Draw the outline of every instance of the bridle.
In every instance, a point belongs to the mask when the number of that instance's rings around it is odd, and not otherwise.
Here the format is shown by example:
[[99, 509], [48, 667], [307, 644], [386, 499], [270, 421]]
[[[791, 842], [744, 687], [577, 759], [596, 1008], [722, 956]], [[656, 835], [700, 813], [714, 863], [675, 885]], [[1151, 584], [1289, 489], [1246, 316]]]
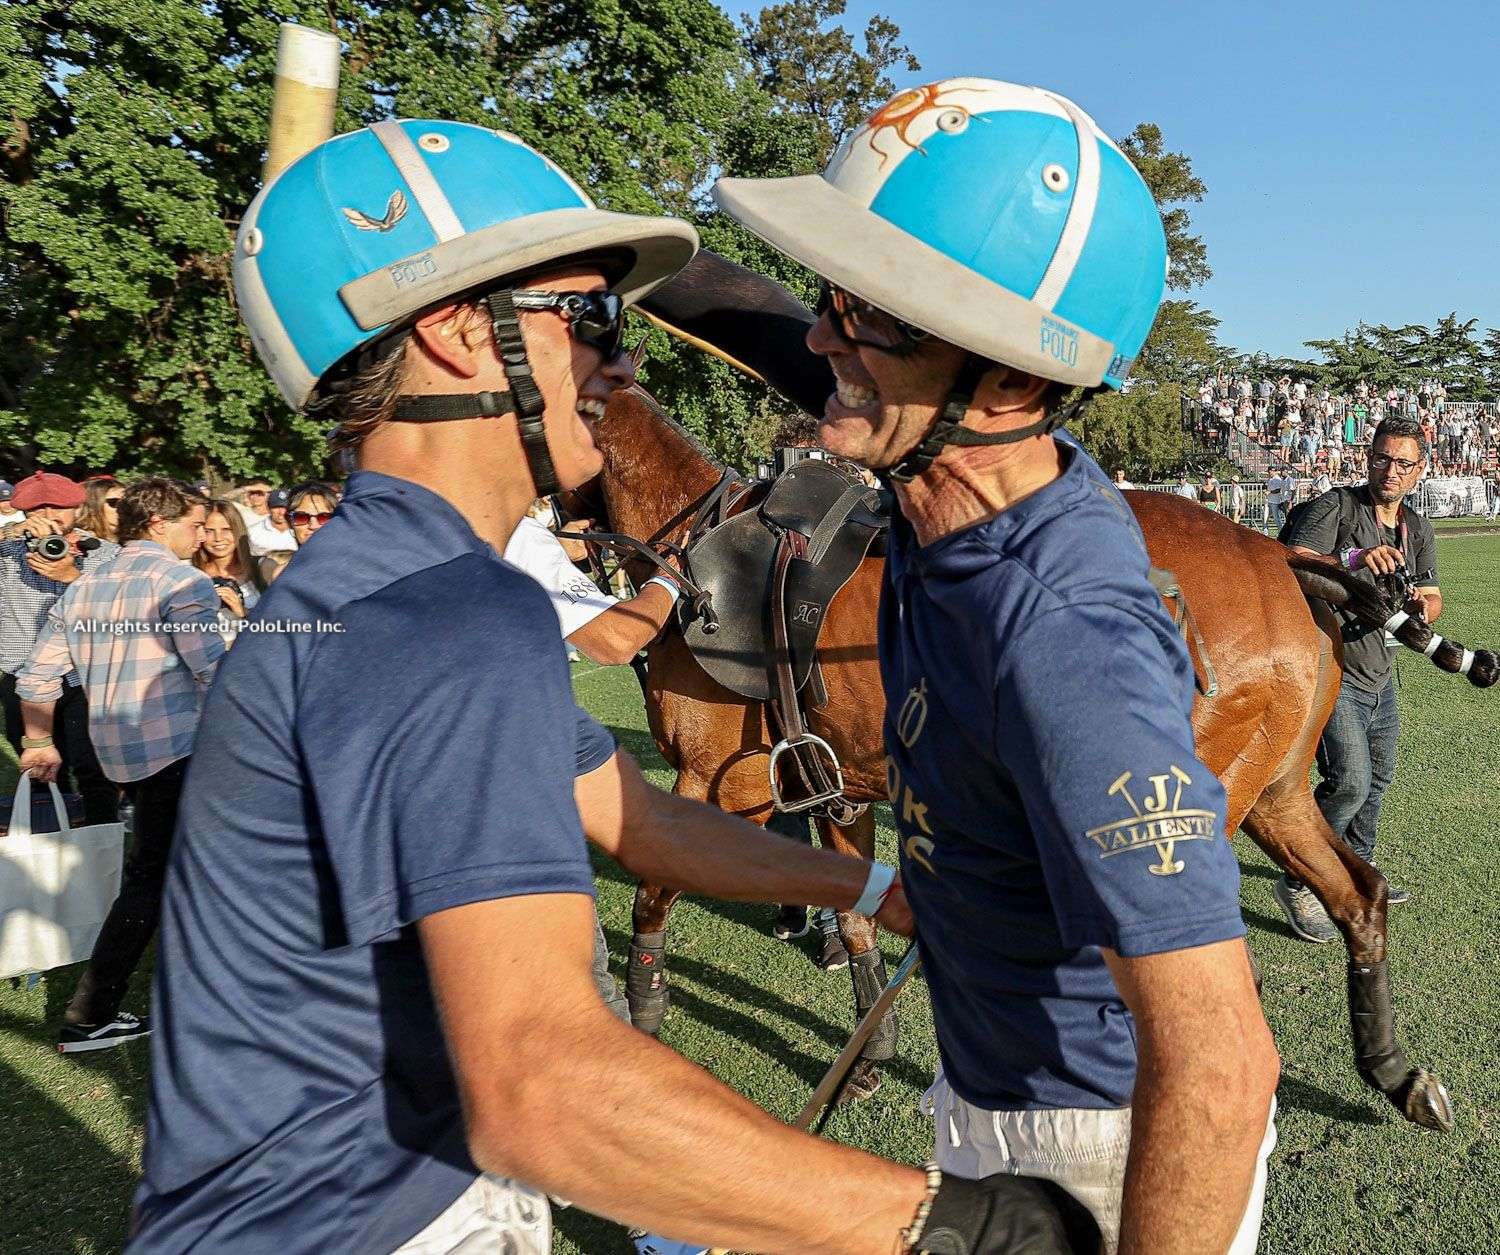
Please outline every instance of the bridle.
[[[607, 574], [597, 551], [601, 549], [628, 553], [647, 562], [671, 578], [683, 592], [683, 615], [699, 621], [706, 636], [719, 630], [719, 621], [712, 605], [712, 594], [702, 588], [692, 577], [689, 553], [695, 541], [707, 530], [725, 517], [728, 511], [751, 487], [731, 468], [726, 468], [713, 486], [669, 518], [645, 541], [617, 532], [591, 530], [565, 533], [569, 539], [584, 541], [592, 575], [598, 582], [607, 582]], [[555, 501], [554, 507], [564, 522], [570, 521], [567, 509]], [[687, 529], [680, 542], [669, 539], [682, 531], [685, 524]], [[584, 494], [575, 490], [574, 497], [586, 501]]]

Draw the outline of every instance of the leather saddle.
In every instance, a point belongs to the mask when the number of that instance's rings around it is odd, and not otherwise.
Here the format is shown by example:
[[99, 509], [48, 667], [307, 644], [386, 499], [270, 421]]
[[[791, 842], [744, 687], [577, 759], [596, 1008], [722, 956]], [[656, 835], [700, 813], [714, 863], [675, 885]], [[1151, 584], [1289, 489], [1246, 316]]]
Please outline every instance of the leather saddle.
[[889, 527], [881, 491], [868, 487], [854, 472], [829, 461], [808, 459], [780, 474], [757, 504], [723, 519], [689, 544], [686, 555], [692, 577], [711, 597], [719, 628], [710, 634], [696, 617], [683, 623], [683, 635], [696, 660], [715, 681], [743, 697], [762, 702], [803, 690], [813, 672], [818, 641], [830, 603]]

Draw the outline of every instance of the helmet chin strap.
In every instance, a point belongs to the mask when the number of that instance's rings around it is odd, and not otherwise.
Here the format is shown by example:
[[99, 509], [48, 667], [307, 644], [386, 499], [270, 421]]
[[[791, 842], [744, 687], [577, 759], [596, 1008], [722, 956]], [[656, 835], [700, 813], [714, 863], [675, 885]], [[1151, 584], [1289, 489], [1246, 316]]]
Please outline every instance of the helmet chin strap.
[[927, 470], [947, 445], [976, 446], [1010, 444], [1049, 433], [1082, 414], [1102, 390], [1102, 386], [1088, 389], [1072, 404], [1060, 408], [1025, 426], [1000, 432], [986, 433], [962, 426], [980, 380], [993, 363], [970, 353], [966, 359], [940, 413], [919, 443], [892, 466], [877, 470], [877, 475], [892, 483], [907, 484]]
[[509, 291], [502, 289], [490, 293], [483, 299], [490, 316], [494, 341], [510, 388], [508, 392], [481, 391], [477, 393], [403, 396], [398, 399], [391, 420], [406, 422], [433, 422], [516, 415], [519, 433], [538, 497], [548, 497], [561, 490], [546, 438], [544, 416], [545, 402], [533, 376], [514, 304]]

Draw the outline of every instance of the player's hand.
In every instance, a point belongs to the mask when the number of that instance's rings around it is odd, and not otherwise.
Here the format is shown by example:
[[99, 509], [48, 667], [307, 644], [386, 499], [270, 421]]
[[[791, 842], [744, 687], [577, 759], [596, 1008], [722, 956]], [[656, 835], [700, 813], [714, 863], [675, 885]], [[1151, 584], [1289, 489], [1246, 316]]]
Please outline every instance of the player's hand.
[[1360, 557], [1360, 562], [1363, 567], [1378, 576], [1387, 576], [1404, 567], [1405, 561], [1402, 551], [1394, 546], [1383, 545], [1364, 550]]
[[570, 539], [570, 534], [595, 530], [595, 522], [591, 519], [575, 519], [564, 523], [557, 533], [560, 542], [569, 559], [575, 563], [587, 561], [588, 555], [587, 542]]
[[914, 932], [914, 921], [910, 907], [905, 895], [902, 880], [898, 874], [887, 897], [875, 917], [877, 924], [889, 931], [904, 937], [911, 937]]
[[1411, 596], [1403, 605], [1403, 611], [1412, 618], [1426, 622], [1427, 604], [1421, 596]]
[[1086, 1208], [1058, 1185], [1050, 1181], [1003, 1173], [975, 1181], [944, 1174], [915, 1250], [928, 1255], [1097, 1255], [1102, 1243], [1097, 1224]]
[[34, 552], [27, 554], [27, 564], [35, 571], [46, 578], [65, 584], [70, 584], [79, 577], [80, 573], [75, 557], [70, 553], [56, 560], [49, 560]]
[[19, 760], [19, 770], [30, 775], [35, 780], [42, 782], [56, 781], [62, 761], [60, 753], [55, 746], [23, 750]]

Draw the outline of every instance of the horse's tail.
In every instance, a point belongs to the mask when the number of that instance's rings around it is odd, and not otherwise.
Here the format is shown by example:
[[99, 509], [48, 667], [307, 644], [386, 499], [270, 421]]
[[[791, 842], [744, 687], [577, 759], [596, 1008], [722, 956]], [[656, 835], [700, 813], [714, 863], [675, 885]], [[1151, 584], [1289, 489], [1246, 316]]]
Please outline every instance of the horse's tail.
[[1290, 552], [1287, 559], [1305, 596], [1323, 601], [1352, 615], [1362, 624], [1386, 629], [1403, 645], [1430, 658], [1436, 666], [1447, 672], [1464, 675], [1477, 687], [1488, 688], [1500, 680], [1500, 660], [1493, 651], [1484, 650], [1473, 651], [1438, 634], [1423, 620], [1409, 615], [1398, 607], [1394, 611], [1376, 587], [1340, 567], [1334, 559]]

